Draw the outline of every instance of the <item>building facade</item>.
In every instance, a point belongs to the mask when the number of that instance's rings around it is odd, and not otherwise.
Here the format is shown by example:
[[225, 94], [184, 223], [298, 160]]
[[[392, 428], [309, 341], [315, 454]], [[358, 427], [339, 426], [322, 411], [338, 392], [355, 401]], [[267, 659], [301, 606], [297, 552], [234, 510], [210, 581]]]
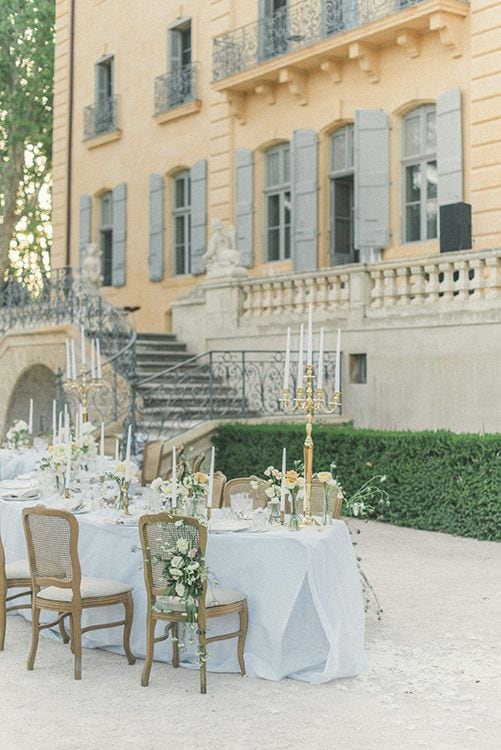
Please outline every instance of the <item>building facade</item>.
[[[468, 351], [485, 340], [484, 371], [496, 375], [499, 353], [499, 252], [501, 241], [501, 3], [497, 0], [298, 0], [133, 2], [129, 0], [57, 0], [57, 22], [54, 141], [54, 225], [53, 266], [79, 265], [89, 243], [97, 243], [101, 253], [104, 295], [115, 305], [139, 306], [136, 322], [142, 331], [181, 333], [194, 349], [277, 346], [284, 324], [298, 320], [310, 298], [327, 325], [346, 328], [345, 382], [350, 383], [349, 355], [375, 350], [365, 392], [345, 392], [348, 412], [360, 425], [497, 429], [488, 398], [471, 408], [471, 421], [442, 408], [452, 366], [460, 400], [469, 392]], [[204, 258], [214, 218], [236, 226], [236, 243], [250, 280], [222, 286], [205, 280]], [[418, 387], [416, 410], [399, 419], [427, 350], [450, 358], [428, 364], [439, 371], [435, 419], [418, 403], [429, 400], [432, 380]], [[388, 414], [380, 388], [400, 357], [408, 359], [418, 329], [417, 359], [400, 380], [402, 392]], [[481, 307], [470, 315], [466, 303], [481, 296]], [[451, 264], [443, 250], [466, 251]], [[295, 290], [293, 304], [283, 296], [288, 284]], [[394, 315], [400, 304], [413, 315]], [[359, 312], [379, 308], [376, 317]], [[322, 293], [317, 278], [328, 279]], [[280, 304], [263, 303], [267, 294]], [[382, 363], [384, 349], [393, 354]]]

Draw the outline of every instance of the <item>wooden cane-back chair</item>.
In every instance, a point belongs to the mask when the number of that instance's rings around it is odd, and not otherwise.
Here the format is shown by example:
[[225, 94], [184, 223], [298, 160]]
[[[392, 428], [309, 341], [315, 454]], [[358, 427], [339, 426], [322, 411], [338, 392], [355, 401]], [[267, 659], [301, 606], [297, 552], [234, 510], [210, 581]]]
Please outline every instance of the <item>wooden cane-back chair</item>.
[[144, 486], [150, 483], [155, 479], [160, 476], [160, 468], [163, 450], [163, 442], [160, 440], [154, 440], [146, 443], [144, 447], [143, 458], [143, 463], [141, 477], [141, 484]]
[[205, 458], [205, 453], [203, 452], [198, 454], [194, 457], [194, 458], [192, 462], [192, 472], [194, 473], [200, 471]]
[[[82, 576], [78, 552], [78, 522], [72, 514], [65, 511], [37, 506], [23, 510], [23, 521], [28, 550], [32, 587], [32, 642], [27, 664], [28, 671], [33, 669], [37, 651], [40, 631], [58, 624], [65, 643], [70, 640], [64, 625], [64, 619], [69, 616], [71, 624], [71, 644], [74, 657], [74, 679], [81, 679], [82, 634], [90, 630], [124, 626], [123, 645], [129, 664], [135, 664], [135, 659], [130, 650], [130, 635], [133, 618], [132, 586], [120, 581]], [[94, 607], [110, 606], [122, 603], [126, 614], [123, 620], [81, 627], [82, 609]], [[40, 625], [40, 613], [42, 609], [57, 612], [58, 616], [54, 622]]]
[[[6, 627], [6, 619], [7, 612], [31, 608], [31, 603], [22, 603], [8, 606], [9, 602], [22, 597], [31, 596], [31, 578], [28, 560], [21, 560], [6, 564], [4, 550], [2, 542], [0, 537], [0, 651], [4, 650]], [[23, 589], [22, 591], [8, 595], [9, 589]]]
[[[192, 548], [197, 548], [201, 556], [205, 557], [207, 538], [207, 530], [196, 518], [175, 516], [167, 513], [158, 514], [142, 516], [139, 521], [139, 530], [143, 554], [145, 584], [147, 593], [146, 656], [141, 682], [142, 686], [148, 686], [154, 653], [154, 647], [156, 643], [166, 640], [172, 631], [173, 667], [179, 667], [179, 624], [187, 621], [187, 615], [182, 610], [183, 605], [177, 597], [168, 597], [168, 611], [160, 611], [156, 608], [157, 600], [163, 601], [169, 581], [165, 576], [163, 562], [155, 562], [163, 545], [174, 546], [180, 539], [187, 539]], [[197, 618], [197, 626], [200, 652], [205, 654], [207, 644], [216, 641], [237, 638], [237, 653], [241, 674], [245, 674], [244, 650], [248, 616], [246, 596], [240, 592], [218, 588], [214, 593], [205, 581], [202, 595], [198, 601]], [[206, 636], [207, 619], [224, 616], [230, 614], [239, 614], [239, 627], [237, 631], [211, 637]], [[207, 689], [206, 666], [205, 659], [201, 659], [199, 667], [200, 671], [200, 693], [206, 693]], [[167, 622], [163, 636], [155, 637], [155, 626], [158, 621]]]
[[[269, 499], [265, 493], [265, 484], [255, 476], [234, 478], [226, 482], [223, 492], [223, 503], [224, 507], [231, 507], [231, 496], [237, 494], [244, 493], [249, 495], [252, 499], [254, 509], [266, 507]], [[255, 489], [251, 486], [253, 482], [258, 482], [258, 487]]]
[[[324, 484], [317, 479], [312, 480], [310, 499], [311, 513], [315, 516], [319, 516], [323, 515], [324, 507]], [[343, 496], [340, 490], [334, 486], [327, 485], [329, 506], [331, 517], [338, 520], [341, 516], [343, 500]], [[297, 504], [298, 512], [303, 512], [303, 499], [299, 499]]]

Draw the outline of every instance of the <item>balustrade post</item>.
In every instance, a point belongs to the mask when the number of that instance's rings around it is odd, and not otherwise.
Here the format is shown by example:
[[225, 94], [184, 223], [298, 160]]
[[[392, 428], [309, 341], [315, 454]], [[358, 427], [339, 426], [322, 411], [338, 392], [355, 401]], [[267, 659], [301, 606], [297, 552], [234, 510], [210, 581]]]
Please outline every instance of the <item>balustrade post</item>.
[[439, 274], [442, 274], [443, 280], [439, 282], [442, 295], [441, 298], [442, 303], [450, 303], [454, 298], [454, 291], [453, 270], [451, 262], [444, 262], [439, 264]]
[[487, 257], [485, 260], [485, 264], [488, 274], [485, 283], [485, 299], [493, 299], [498, 297], [501, 286], [501, 261], [500, 257]]
[[384, 293], [383, 302], [384, 307], [395, 305], [396, 301], [396, 278], [395, 269], [384, 269], [383, 274], [384, 280], [383, 295]]
[[[350, 271], [349, 276], [348, 302], [349, 306], [349, 315], [359, 319], [364, 317], [366, 309], [370, 305], [371, 295], [371, 275], [365, 266]], [[339, 284], [341, 277], [336, 278]]]
[[472, 292], [469, 297], [475, 300], [483, 299], [485, 294], [485, 279], [484, 275], [485, 259], [473, 257], [469, 261], [469, 266], [473, 271], [473, 277], [470, 281], [470, 287]]
[[411, 281], [411, 294], [412, 298], [411, 304], [422, 304], [424, 297], [424, 270], [422, 266], [416, 265], [418, 266], [411, 266], [411, 273], [413, 278]]
[[371, 300], [370, 306], [373, 308], [378, 308], [382, 307], [383, 301], [383, 271], [378, 269], [368, 272], [372, 283], [372, 288], [370, 292], [370, 296]]
[[465, 261], [456, 261], [454, 264], [454, 270], [459, 275], [455, 285], [457, 293], [455, 296], [456, 300], [463, 301], [467, 300], [469, 297], [469, 288], [468, 265]]
[[436, 264], [428, 264], [424, 266], [425, 275], [426, 273], [429, 279], [425, 280], [425, 303], [436, 303], [439, 299], [439, 289], [438, 268]]
[[397, 294], [398, 298], [397, 303], [400, 306], [407, 306], [410, 302], [410, 271], [408, 266], [405, 266], [396, 268], [397, 282]]

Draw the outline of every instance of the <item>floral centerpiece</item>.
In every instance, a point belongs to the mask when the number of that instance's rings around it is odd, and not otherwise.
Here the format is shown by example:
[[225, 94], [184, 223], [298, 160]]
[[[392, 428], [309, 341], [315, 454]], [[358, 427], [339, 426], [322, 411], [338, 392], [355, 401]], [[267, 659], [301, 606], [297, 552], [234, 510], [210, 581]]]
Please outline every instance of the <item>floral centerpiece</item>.
[[300, 526], [300, 518], [297, 509], [297, 500], [304, 492], [304, 486], [305, 482], [304, 477], [299, 474], [299, 464], [295, 461], [296, 468], [286, 471], [284, 481], [285, 488], [289, 491], [291, 502], [291, 510], [289, 520], [289, 526], [291, 530], [299, 530]]
[[171, 479], [163, 479], [162, 477], [158, 477], [151, 482], [151, 489], [157, 492], [160, 496], [163, 509], [170, 512], [174, 512], [175, 508], [173, 508], [173, 498], [176, 497], [176, 503], [183, 500], [188, 494], [188, 490], [180, 481]]
[[97, 456], [97, 444], [94, 435], [96, 428], [91, 422], [84, 422], [82, 425], [82, 429], [78, 445], [78, 454], [75, 458], [79, 468], [85, 471], [91, 470], [95, 464]]
[[[177, 480], [174, 488], [174, 479], [169, 479], [165, 480], [158, 476], [151, 484], [151, 488], [159, 493], [161, 497], [164, 509], [171, 511], [179, 509], [187, 515], [195, 517], [202, 517], [200, 505], [202, 500], [205, 507], [205, 496], [207, 495], [209, 478], [204, 472], [199, 471], [184, 475], [181, 480]], [[174, 494], [176, 498], [176, 509], [172, 505]]]
[[[58, 444], [48, 446], [47, 451], [40, 461], [39, 469], [44, 472], [54, 479], [57, 492], [61, 494], [64, 490], [67, 479], [67, 468], [69, 452], [68, 443], [56, 443]], [[77, 465], [77, 458], [79, 454], [79, 446], [74, 442], [71, 443], [70, 473], [74, 476], [74, 469]]]
[[136, 467], [132, 461], [122, 460], [117, 460], [105, 474], [106, 479], [115, 481], [117, 485], [119, 493], [115, 503], [115, 508], [121, 511], [126, 510], [126, 492], [128, 489], [126, 486], [135, 475]]
[[14, 450], [20, 450], [21, 448], [29, 445], [31, 441], [28, 424], [22, 420], [15, 420], [10, 427], [6, 435], [6, 444], [9, 449]]
[[[208, 576], [208, 569], [204, 558], [199, 549], [197, 529], [180, 519], [175, 522], [175, 527], [182, 533], [176, 541], [165, 542], [151, 559], [151, 564], [162, 564], [162, 574], [166, 581], [165, 595], [157, 597], [154, 607], [156, 611], [165, 612], [172, 612], [174, 603], [180, 603], [189, 628], [196, 631], [198, 614], [198, 607]], [[198, 655], [200, 663], [207, 659], [206, 650], [199, 651]]]
[[341, 502], [341, 508], [344, 498], [343, 490], [341, 486], [333, 476], [332, 471], [335, 465], [331, 463], [331, 471], [321, 471], [313, 475], [313, 478], [317, 479], [322, 485], [323, 491], [323, 500], [322, 525], [328, 525], [332, 523], [332, 515], [329, 500], [329, 496], [331, 492], [335, 492], [338, 500]]

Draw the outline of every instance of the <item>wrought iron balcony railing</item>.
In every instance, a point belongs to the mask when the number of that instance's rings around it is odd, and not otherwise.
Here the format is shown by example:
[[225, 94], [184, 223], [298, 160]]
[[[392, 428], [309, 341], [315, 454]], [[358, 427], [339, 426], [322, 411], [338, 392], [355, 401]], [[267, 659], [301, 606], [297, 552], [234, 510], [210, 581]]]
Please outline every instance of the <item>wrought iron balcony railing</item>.
[[234, 31], [215, 37], [213, 41], [213, 80], [217, 81], [251, 68], [267, 60], [310, 45], [336, 34], [341, 33], [383, 17], [409, 6], [419, 4], [425, 0], [301, 0], [301, 2], [279, 10], [271, 16], [259, 19], [256, 23], [249, 24]]
[[92, 105], [88, 106], [84, 109], [84, 139], [87, 140], [117, 129], [118, 125], [118, 100], [117, 96], [113, 96], [101, 100]]
[[196, 99], [197, 67], [196, 62], [182, 67], [179, 71], [167, 73], [156, 78], [155, 83], [154, 99], [155, 113], [156, 115]]

